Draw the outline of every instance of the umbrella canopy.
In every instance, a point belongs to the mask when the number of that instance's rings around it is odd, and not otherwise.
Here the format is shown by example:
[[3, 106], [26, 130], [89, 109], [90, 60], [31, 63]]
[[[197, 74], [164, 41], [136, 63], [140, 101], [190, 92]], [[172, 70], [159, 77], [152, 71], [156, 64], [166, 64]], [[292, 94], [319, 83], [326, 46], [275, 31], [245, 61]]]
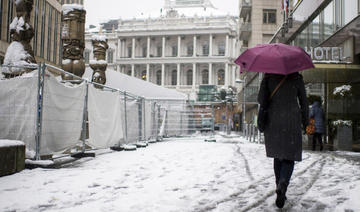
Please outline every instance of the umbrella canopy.
[[297, 46], [292, 46], [279, 43], [275, 43], [271, 44], [261, 44], [254, 47], [248, 49], [241, 54], [235, 61], [237, 65], [241, 66], [241, 72], [244, 69], [251, 72], [258, 72], [278, 74], [285, 75], [300, 71], [307, 69], [314, 68], [311, 58], [303, 49]]

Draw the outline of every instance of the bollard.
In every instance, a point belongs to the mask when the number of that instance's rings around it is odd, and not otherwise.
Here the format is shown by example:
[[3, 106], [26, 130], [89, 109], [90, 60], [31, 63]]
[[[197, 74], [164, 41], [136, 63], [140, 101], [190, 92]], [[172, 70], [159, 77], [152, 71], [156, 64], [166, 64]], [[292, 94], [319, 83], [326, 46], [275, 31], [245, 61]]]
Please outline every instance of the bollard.
[[86, 85], [86, 89], [84, 101], [83, 115], [82, 126], [82, 134], [81, 132], [82, 146], [83, 144], [81, 151], [83, 154], [85, 151], [85, 143], [87, 131], [86, 122], [88, 106], [88, 88], [89, 86], [87, 81], [85, 81]]

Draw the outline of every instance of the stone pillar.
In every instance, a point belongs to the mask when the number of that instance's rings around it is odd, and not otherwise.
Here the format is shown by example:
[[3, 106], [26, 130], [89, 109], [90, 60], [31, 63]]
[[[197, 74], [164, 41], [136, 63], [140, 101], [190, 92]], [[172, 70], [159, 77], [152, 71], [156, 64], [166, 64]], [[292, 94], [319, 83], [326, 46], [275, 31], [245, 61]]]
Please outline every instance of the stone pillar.
[[232, 78], [231, 85], [234, 86], [235, 86], [236, 72], [236, 68], [233, 64], [232, 66]]
[[150, 36], [148, 36], [147, 39], [147, 58], [151, 57], [150, 56], [150, 45], [151, 39], [150, 41]]
[[177, 88], [180, 88], [180, 75], [181, 69], [180, 71], [181, 66], [180, 65], [182, 64], [178, 63], [177, 66]]
[[146, 64], [146, 81], [148, 81], [149, 83], [150, 77], [150, 64]]
[[212, 77], [213, 74], [212, 63], [209, 63], [209, 83], [210, 85], [214, 83], [212, 81], [213, 79], [213, 75]]
[[225, 46], [225, 56], [228, 57], [229, 55], [229, 35], [226, 35]]
[[121, 52], [121, 47], [122, 47], [121, 43], [121, 39], [119, 38], [118, 37], [117, 46], [116, 59], [120, 58]]
[[[94, 56], [94, 60], [90, 60], [90, 66], [93, 70], [92, 78], [92, 82], [94, 82], [100, 84], [105, 85], [106, 81], [106, 77], [105, 73], [107, 66], [106, 56], [106, 52], [108, 48], [107, 40], [105, 36], [98, 35], [94, 35], [92, 38], [93, 52]], [[103, 89], [103, 87], [98, 85], [94, 85], [94, 87], [99, 89]]]
[[[34, 35], [34, 30], [31, 25], [30, 19], [30, 15], [33, 7], [33, 0], [18, 0], [13, 2], [16, 4], [16, 16], [13, 20], [10, 26], [10, 32], [12, 41], [6, 51], [4, 61], [4, 65], [9, 65], [9, 66], [21, 64], [32, 65], [32, 64], [36, 65], [36, 61], [34, 55], [30, 42]], [[26, 72], [30, 72], [35, 69], [30, 68], [8, 67], [3, 67], [2, 70], [3, 75], [7, 78], [10, 78], [21, 75]], [[24, 55], [23, 51], [24, 49], [27, 55], [23, 58], [14, 58], [14, 55]], [[10, 0], [9, 3], [13, 4]]]
[[134, 60], [135, 56], [135, 38], [132, 38], [132, 53], [131, 58], [133, 58]]
[[229, 76], [229, 66], [227, 62], [225, 64], [225, 76], [223, 77], [225, 77], [224, 81], [226, 81], [224, 83], [226, 87], [229, 85], [229, 78], [228, 80]]
[[161, 85], [164, 86], [165, 84], [165, 64], [161, 64]]
[[164, 35], [162, 38], [162, 57], [165, 57], [165, 49], [166, 43], [165, 40], [166, 42], [165, 38], [166, 39]]
[[196, 43], [197, 40], [196, 35], [194, 35], [193, 40], [193, 57], [197, 56], [196, 55], [196, 45], [197, 41]]
[[[61, 37], [63, 45], [63, 58], [62, 69], [75, 75], [82, 77], [85, 71], [85, 64], [83, 56], [83, 52], [85, 47], [85, 19], [86, 11], [84, 10], [82, 5], [63, 5], [62, 10], [62, 35]], [[62, 74], [62, 79], [67, 80], [72, 80], [74, 79], [71, 75]]]
[[181, 57], [181, 36], [178, 36], [178, 47], [177, 52], [178, 50], [177, 54], [177, 57]]
[[213, 36], [214, 35], [210, 34], [209, 39], [209, 56], [212, 56], [212, 52], [213, 50], [212, 51], [213, 45]]
[[196, 63], [193, 63], [193, 75], [192, 88], [195, 89], [196, 85]]

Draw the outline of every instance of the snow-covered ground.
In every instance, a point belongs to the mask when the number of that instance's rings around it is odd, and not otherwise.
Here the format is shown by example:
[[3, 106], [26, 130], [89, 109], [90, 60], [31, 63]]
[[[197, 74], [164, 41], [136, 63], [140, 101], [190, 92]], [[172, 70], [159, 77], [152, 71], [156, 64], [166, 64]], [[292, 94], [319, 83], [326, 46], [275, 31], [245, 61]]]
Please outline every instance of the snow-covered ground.
[[[230, 211], [276, 211], [275, 200], [275, 186], [272, 165], [272, 159], [266, 158], [264, 145], [250, 143], [238, 137], [227, 138], [217, 135], [217, 142], [204, 142], [204, 137], [199, 136], [190, 138], [174, 138], [134, 151], [111, 152], [99, 155], [94, 158], [84, 158], [58, 169], [40, 169], [26, 170], [13, 175], [0, 178], [0, 211], [122, 211], [126, 212], [213, 211], [225, 212]], [[304, 160], [296, 164], [292, 180], [287, 193], [288, 200], [283, 211], [360, 211], [360, 160], [356, 160], [360, 155], [355, 153], [351, 154], [349, 159], [347, 154], [335, 154], [331, 152], [317, 152], [305, 151], [303, 156]]]

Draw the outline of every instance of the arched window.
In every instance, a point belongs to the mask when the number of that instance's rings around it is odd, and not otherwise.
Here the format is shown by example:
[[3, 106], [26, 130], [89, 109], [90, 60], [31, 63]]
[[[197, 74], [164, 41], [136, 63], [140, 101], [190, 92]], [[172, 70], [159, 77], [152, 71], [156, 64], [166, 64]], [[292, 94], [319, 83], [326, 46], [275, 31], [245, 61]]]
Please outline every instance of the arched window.
[[209, 84], [209, 71], [206, 69], [202, 71], [202, 84]]
[[129, 70], [128, 72], [127, 70], [127, 75], [131, 76], [131, 70]]
[[171, 74], [171, 85], [176, 85], [177, 83], [177, 70], [173, 70]]
[[146, 80], [147, 76], [146, 75], [146, 70], [143, 70], [141, 74], [141, 78], [142, 80]]
[[161, 70], [158, 70], [156, 73], [156, 83], [157, 85], [161, 85]]
[[223, 69], [219, 69], [221, 70], [218, 70], [218, 85], [224, 85], [224, 83], [225, 73]]
[[193, 71], [190, 69], [189, 69], [186, 74], [186, 79], [187, 85], [192, 85], [193, 79]]

